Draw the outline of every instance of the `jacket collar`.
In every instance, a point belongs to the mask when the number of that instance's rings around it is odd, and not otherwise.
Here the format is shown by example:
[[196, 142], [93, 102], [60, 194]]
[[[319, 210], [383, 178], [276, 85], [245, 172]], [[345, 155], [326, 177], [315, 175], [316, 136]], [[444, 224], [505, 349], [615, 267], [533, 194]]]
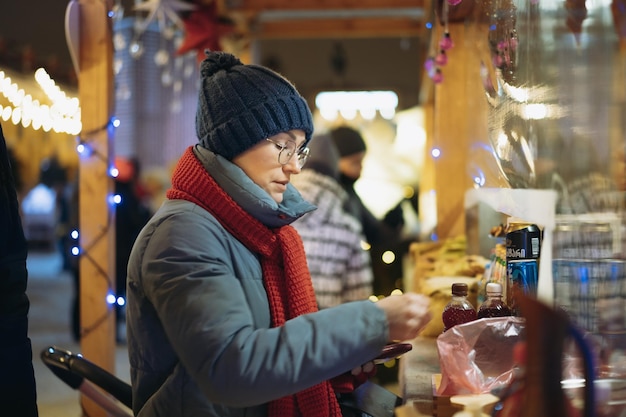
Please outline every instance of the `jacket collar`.
[[193, 150], [195, 154], [209, 173], [219, 185], [225, 191], [247, 212], [266, 226], [272, 228], [279, 227], [290, 224], [308, 212], [313, 211], [316, 207], [303, 199], [301, 195], [291, 183], [287, 185], [283, 201], [279, 204], [270, 197], [268, 193], [252, 181], [241, 168], [230, 161], [196, 144]]

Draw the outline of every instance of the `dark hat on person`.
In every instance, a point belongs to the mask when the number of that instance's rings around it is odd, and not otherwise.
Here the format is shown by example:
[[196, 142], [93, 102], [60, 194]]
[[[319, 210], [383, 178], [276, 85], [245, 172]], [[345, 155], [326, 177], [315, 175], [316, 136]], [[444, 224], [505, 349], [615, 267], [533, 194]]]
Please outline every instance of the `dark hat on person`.
[[350, 156], [357, 153], [366, 151], [366, 144], [360, 133], [354, 129], [346, 126], [342, 126], [331, 130], [330, 134], [339, 153], [340, 157]]
[[330, 135], [328, 134], [323, 134], [319, 135], [315, 135], [309, 145], [309, 155], [304, 169], [311, 169], [321, 174], [337, 179], [339, 178], [339, 154]]
[[257, 65], [245, 65], [234, 55], [224, 52], [205, 51], [206, 57], [200, 66], [201, 84], [196, 119], [196, 131], [200, 145], [230, 160], [267, 138], [280, 133], [295, 129], [304, 130], [307, 142], [311, 139], [313, 128], [312, 115], [305, 99], [298, 93], [293, 84], [281, 75], [265, 67]]

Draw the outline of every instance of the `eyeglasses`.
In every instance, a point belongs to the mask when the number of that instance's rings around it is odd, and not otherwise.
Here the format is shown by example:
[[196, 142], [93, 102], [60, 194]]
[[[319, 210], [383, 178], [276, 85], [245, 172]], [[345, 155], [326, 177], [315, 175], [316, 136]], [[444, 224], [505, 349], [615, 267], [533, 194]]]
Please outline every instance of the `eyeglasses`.
[[305, 147], [298, 150], [296, 150], [296, 143], [292, 140], [288, 140], [284, 143], [280, 143], [268, 138], [266, 140], [274, 144], [279, 151], [278, 161], [281, 165], [285, 165], [289, 163], [295, 153], [297, 157], [297, 164], [300, 169], [304, 166], [309, 155], [309, 148]]

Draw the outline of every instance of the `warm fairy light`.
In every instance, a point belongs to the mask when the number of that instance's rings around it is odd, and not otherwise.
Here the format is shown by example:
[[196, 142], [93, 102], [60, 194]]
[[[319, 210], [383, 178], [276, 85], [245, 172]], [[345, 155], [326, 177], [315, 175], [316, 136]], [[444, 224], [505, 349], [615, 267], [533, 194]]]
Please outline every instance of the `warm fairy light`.
[[359, 113], [365, 120], [372, 120], [375, 116], [377, 111], [384, 118], [389, 120], [394, 117], [396, 108], [398, 104], [398, 97], [396, 93], [392, 91], [326, 91], [320, 93], [316, 96], [315, 103], [317, 108], [324, 119], [331, 121], [335, 119], [340, 115], [347, 120], [353, 120]]
[[392, 251], [388, 250], [383, 253], [381, 258], [384, 264], [390, 264], [394, 262], [396, 258], [395, 253]]
[[0, 70], [0, 92], [12, 105], [0, 107], [3, 121], [10, 121], [16, 125], [21, 123], [23, 127], [31, 127], [36, 130], [42, 129], [46, 131], [53, 130], [58, 133], [66, 133], [76, 135], [82, 130], [80, 106], [78, 98], [67, 96], [55, 83], [44, 69], [40, 68], [35, 73], [35, 78], [50, 101], [51, 105], [42, 104], [14, 82], [4, 72]]

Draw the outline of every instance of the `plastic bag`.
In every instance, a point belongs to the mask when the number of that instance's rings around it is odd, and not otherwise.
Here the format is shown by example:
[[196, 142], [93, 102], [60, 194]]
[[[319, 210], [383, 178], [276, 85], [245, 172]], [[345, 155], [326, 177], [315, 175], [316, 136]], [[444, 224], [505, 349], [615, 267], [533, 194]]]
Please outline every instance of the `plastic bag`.
[[525, 321], [524, 317], [500, 317], [496, 318], [486, 318], [455, 326], [438, 336], [437, 344], [441, 373], [441, 382], [437, 390], [437, 395], [442, 396], [489, 393], [491, 390], [505, 386], [512, 380], [515, 363], [513, 359], [513, 348], [515, 344], [523, 340], [523, 333]]

